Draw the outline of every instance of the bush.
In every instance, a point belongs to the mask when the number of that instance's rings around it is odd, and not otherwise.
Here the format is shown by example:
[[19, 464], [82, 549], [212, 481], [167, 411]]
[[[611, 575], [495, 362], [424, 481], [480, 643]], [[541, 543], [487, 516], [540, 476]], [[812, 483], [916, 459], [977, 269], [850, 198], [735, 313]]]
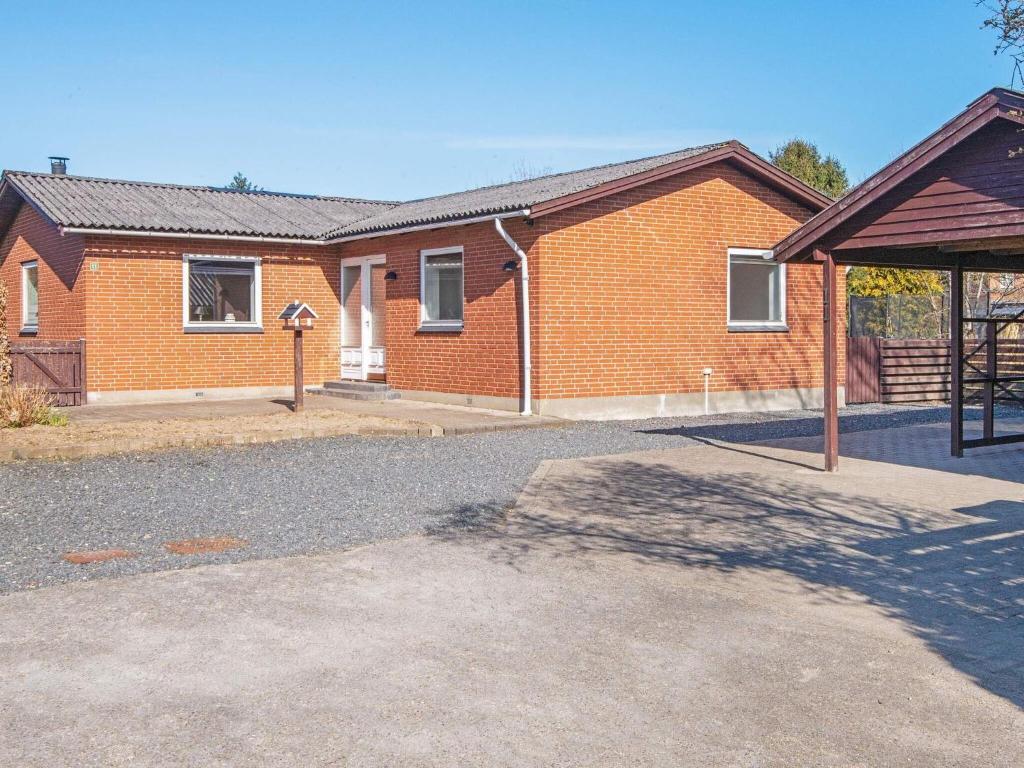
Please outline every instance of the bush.
[[51, 426], [63, 426], [67, 424], [67, 417], [52, 407], [46, 392], [43, 388], [34, 386], [0, 386], [0, 428], [24, 427], [36, 424]]

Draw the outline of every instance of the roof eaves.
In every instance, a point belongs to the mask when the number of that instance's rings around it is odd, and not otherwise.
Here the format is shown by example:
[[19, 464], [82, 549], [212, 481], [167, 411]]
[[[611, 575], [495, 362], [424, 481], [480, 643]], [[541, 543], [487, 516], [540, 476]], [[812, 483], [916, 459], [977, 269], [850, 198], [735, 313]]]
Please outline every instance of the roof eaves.
[[539, 203], [533, 207], [531, 216], [535, 218], [572, 207], [717, 162], [730, 161], [736, 162], [811, 208], [823, 209], [832, 203], [831, 199], [791, 175], [787, 174], [758, 156], [735, 139], [700, 153], [641, 172], [610, 181], [575, 193]]
[[47, 208], [42, 204], [21, 185], [16, 177], [16, 172], [4, 171], [3, 176], [3, 181], [19, 194], [24, 201], [29, 205], [40, 215], [55, 226], [60, 226], [61, 223], [54, 213]]
[[793, 260], [845, 221], [897, 185], [905, 178], [915, 173], [945, 151], [944, 144], [955, 138], [954, 145], [1001, 116], [1000, 107], [1024, 108], [1024, 94], [993, 88], [974, 101], [963, 111], [949, 120], [932, 133], [850, 191], [844, 196], [800, 226], [775, 246], [776, 256], [782, 261]]
[[458, 216], [438, 216], [406, 220], [399, 223], [393, 223], [372, 227], [355, 228], [358, 222], [320, 236], [327, 244], [354, 239], [399, 234], [412, 231], [470, 224], [494, 217], [527, 216], [531, 213], [528, 205], [515, 205], [496, 208], [488, 208], [472, 210]]
[[[339, 239], [346, 236], [361, 235], [373, 231], [383, 234], [415, 226], [461, 220], [465, 218], [516, 211], [565, 197], [565, 194], [547, 198], [528, 198], [517, 199], [500, 206], [489, 206], [465, 209], [450, 215], [441, 214], [425, 217], [416, 217], [394, 221], [375, 227], [365, 227], [366, 222], [374, 216], [323, 233], [329, 239]], [[535, 182], [594, 172], [617, 167], [636, 164], [655, 159], [679, 154], [683, 152], [693, 152], [686, 159], [699, 156], [705, 152], [716, 150], [735, 142], [718, 142], [709, 144], [631, 160], [604, 164], [587, 168], [570, 170], [530, 179], [493, 185], [407, 201], [409, 205], [426, 202], [437, 202], [467, 194], [484, 192], [505, 188], [514, 189], [520, 187], [527, 188]], [[619, 178], [628, 178], [643, 172], [636, 172]], [[680, 161], [665, 161], [664, 166]], [[602, 186], [594, 183], [589, 189]]]

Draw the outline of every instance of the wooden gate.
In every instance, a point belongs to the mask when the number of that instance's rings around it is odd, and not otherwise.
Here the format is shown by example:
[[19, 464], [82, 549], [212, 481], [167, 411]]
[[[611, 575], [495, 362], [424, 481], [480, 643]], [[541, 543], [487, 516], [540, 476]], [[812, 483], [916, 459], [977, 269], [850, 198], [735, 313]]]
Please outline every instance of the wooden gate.
[[34, 341], [12, 344], [11, 355], [13, 366], [13, 381], [15, 385], [40, 386], [50, 394], [54, 404], [58, 406], [75, 406], [84, 404], [86, 397], [85, 366], [85, 339], [70, 341]]
[[906, 403], [940, 401], [948, 401], [950, 396], [950, 345], [947, 339], [885, 339], [873, 337], [849, 337], [847, 341], [847, 383], [846, 398], [848, 403]]

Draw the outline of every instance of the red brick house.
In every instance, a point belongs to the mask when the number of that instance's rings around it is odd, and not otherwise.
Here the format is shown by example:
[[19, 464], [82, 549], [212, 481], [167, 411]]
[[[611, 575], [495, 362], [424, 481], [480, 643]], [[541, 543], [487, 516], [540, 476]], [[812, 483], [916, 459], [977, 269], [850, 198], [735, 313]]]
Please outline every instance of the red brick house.
[[12, 338], [86, 339], [88, 402], [100, 403], [287, 394], [291, 375], [291, 338], [274, 318], [295, 298], [312, 306], [320, 317], [305, 339], [307, 382], [368, 381], [403, 397], [572, 417], [626, 417], [704, 412], [706, 384], [711, 411], [762, 410], [821, 404], [821, 275], [813, 266], [776, 264], [769, 248], [831, 201], [732, 141], [634, 161], [403, 203], [229, 190], [87, 178], [55, 173], [5, 172], [0, 187], [0, 277], [9, 288]]

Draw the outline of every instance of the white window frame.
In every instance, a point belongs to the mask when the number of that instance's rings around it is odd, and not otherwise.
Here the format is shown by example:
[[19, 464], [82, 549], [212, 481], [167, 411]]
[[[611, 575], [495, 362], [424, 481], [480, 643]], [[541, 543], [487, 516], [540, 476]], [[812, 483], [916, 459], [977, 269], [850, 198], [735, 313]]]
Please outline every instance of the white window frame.
[[[465, 275], [466, 267], [464, 251], [464, 247], [460, 245], [440, 248], [424, 249], [420, 251], [420, 328], [426, 330], [449, 330], [454, 331], [463, 329], [465, 318]], [[427, 256], [451, 255], [458, 254], [462, 260], [462, 320], [430, 320], [426, 318], [425, 287], [425, 268]]]
[[[262, 319], [262, 289], [261, 258], [256, 256], [222, 255], [191, 253], [182, 254], [182, 311], [183, 329], [192, 332], [259, 332], [263, 330]], [[203, 321], [192, 321], [190, 317], [189, 297], [190, 279], [189, 267], [192, 261], [250, 262], [254, 264], [254, 283], [252, 303], [252, 314], [253, 320], [241, 322]]]
[[[29, 333], [38, 332], [39, 308], [40, 304], [39, 297], [39, 277], [38, 260], [32, 260], [21, 263], [21, 332]], [[31, 325], [28, 321], [28, 271], [35, 269], [36, 279], [36, 323]]]
[[727, 325], [729, 330], [736, 331], [788, 331], [787, 316], [787, 272], [785, 263], [779, 263], [780, 275], [780, 294], [778, 298], [781, 308], [781, 319], [777, 321], [733, 321], [731, 317], [731, 268], [733, 257], [757, 257], [767, 261], [774, 262], [774, 253], [771, 249], [727, 248], [726, 278], [727, 277], [726, 305]]

